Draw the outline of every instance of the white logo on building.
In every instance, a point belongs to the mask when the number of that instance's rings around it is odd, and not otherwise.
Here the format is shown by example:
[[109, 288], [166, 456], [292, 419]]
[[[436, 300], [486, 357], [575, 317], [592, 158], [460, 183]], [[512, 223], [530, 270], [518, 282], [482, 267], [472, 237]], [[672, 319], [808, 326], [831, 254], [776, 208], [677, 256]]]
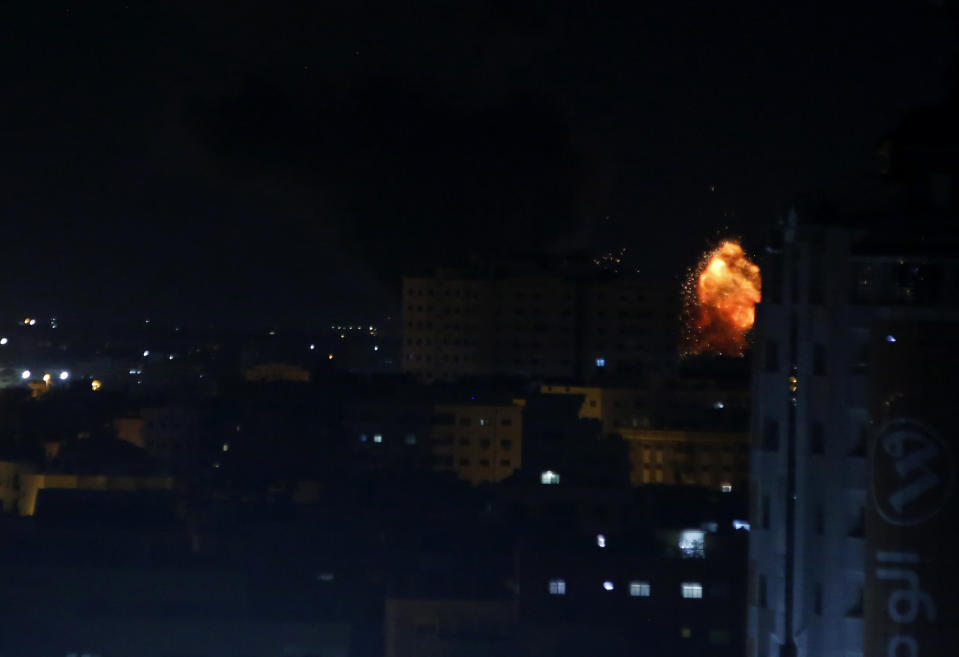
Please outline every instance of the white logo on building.
[[941, 509], [951, 493], [954, 476], [954, 471], [948, 448], [939, 436], [930, 428], [914, 420], [895, 420], [884, 426], [877, 436], [873, 451], [872, 491], [876, 510], [880, 516], [890, 524], [902, 526], [920, 524], [935, 516]]

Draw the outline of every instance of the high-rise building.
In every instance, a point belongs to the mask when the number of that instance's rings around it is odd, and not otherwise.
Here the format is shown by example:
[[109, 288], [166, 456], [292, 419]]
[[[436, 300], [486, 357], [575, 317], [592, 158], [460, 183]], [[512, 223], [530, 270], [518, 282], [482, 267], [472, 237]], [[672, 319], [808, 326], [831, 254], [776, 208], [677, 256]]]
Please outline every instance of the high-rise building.
[[[872, 361], [876, 343], [893, 346], [904, 337], [889, 329], [889, 324], [918, 326], [959, 320], [959, 251], [911, 222], [907, 232], [905, 219], [854, 226], [837, 224], [801, 225], [793, 216], [769, 244], [763, 268], [763, 302], [758, 306], [754, 358], [751, 472], [750, 595], [748, 614], [748, 657], [857, 657], [864, 655], [864, 647], [883, 630], [870, 626], [864, 610], [873, 592], [869, 587], [874, 567], [866, 520], [875, 504], [870, 492], [871, 464], [876, 456], [875, 438], [882, 424], [868, 401], [877, 381], [888, 376], [885, 366]], [[889, 650], [888, 655], [920, 654], [903, 648]]]
[[667, 300], [678, 295], [675, 291], [629, 278], [579, 279], [555, 274], [531, 273], [495, 276], [441, 270], [429, 277], [403, 277], [402, 369], [426, 380], [448, 380], [463, 376], [503, 375], [581, 381], [592, 381], [613, 377], [637, 379], [672, 367], [677, 357], [676, 323], [677, 311]]

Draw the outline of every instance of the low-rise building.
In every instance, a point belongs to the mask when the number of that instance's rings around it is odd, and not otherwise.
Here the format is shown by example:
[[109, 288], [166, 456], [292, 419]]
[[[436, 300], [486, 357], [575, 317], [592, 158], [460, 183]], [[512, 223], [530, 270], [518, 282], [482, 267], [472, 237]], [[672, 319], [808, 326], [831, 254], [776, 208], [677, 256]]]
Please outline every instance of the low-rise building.
[[731, 433], [629, 429], [622, 429], [618, 432], [630, 445], [631, 483], [635, 486], [646, 484], [676, 484], [714, 487], [726, 492], [748, 484], [749, 470], [750, 435], [746, 433]]
[[498, 482], [508, 477], [522, 466], [523, 414], [522, 399], [496, 404], [480, 403], [438, 404], [434, 406], [431, 431], [431, 440], [434, 470], [453, 472], [460, 478], [474, 484]]

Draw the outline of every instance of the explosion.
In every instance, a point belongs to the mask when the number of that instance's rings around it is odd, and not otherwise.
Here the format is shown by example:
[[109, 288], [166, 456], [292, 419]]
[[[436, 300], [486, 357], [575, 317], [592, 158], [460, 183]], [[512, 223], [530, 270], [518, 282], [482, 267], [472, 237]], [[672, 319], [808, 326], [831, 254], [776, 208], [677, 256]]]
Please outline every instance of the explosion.
[[755, 322], [755, 305], [761, 301], [761, 279], [759, 267], [749, 260], [738, 242], [727, 240], [705, 254], [696, 268], [691, 270], [685, 286], [686, 324], [686, 354], [709, 353], [741, 357], [744, 353], [746, 345], [746, 335]]

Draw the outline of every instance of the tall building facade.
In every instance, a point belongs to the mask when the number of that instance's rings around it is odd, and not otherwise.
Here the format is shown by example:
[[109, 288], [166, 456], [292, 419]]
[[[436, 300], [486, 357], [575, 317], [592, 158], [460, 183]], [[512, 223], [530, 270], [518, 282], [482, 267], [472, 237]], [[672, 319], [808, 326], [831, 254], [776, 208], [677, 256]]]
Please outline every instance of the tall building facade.
[[747, 656], [752, 657], [804, 656], [813, 657], [861, 657], [874, 631], [864, 619], [871, 571], [867, 517], [874, 505], [870, 495], [871, 467], [880, 421], [870, 403], [870, 391], [885, 374], [871, 356], [877, 343], [892, 345], [902, 337], [888, 330], [889, 323], [920, 325], [959, 319], [959, 258], [956, 250], [916, 232], [909, 241], [903, 220], [858, 227], [832, 225], [802, 225], [793, 217], [771, 241], [763, 268], [763, 300], [758, 308], [754, 355], [751, 473], [751, 517]]
[[519, 275], [483, 276], [443, 270], [429, 277], [403, 277], [403, 311], [402, 369], [426, 380], [448, 380], [463, 376], [506, 375], [548, 379], [587, 381], [610, 377], [640, 377], [672, 367], [677, 359], [676, 310], [668, 300], [676, 296], [676, 291], [628, 278], [578, 279], [561, 275], [533, 273]]

